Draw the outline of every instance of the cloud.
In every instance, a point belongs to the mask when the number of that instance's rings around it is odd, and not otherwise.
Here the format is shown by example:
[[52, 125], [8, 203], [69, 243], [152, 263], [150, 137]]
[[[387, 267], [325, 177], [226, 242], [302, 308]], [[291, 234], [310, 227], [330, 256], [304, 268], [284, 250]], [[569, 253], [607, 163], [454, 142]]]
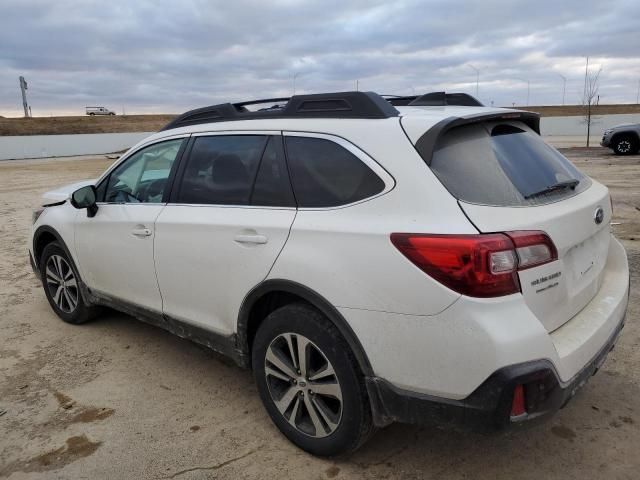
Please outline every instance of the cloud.
[[529, 79], [531, 104], [558, 103], [562, 100], [562, 75], [567, 77], [567, 103], [579, 103], [586, 55], [603, 68], [601, 87], [602, 102], [634, 102], [640, 76], [640, 8], [634, 0], [604, 2], [587, 0], [550, 1], [393, 1], [328, 0], [311, 2], [294, 0], [213, 2], [197, 0], [166, 2], [143, 0], [78, 1], [4, 0], [0, 6], [0, 115], [20, 115], [21, 107], [18, 76], [23, 74], [29, 82], [28, 96], [35, 114], [82, 113], [85, 105], [98, 104], [129, 112], [177, 112], [212, 103], [292, 94], [294, 74], [298, 93], [354, 89], [356, 80], [362, 89], [401, 94], [442, 89], [475, 92], [477, 75], [470, 65], [480, 69], [479, 96], [483, 102], [499, 105], [525, 104]]

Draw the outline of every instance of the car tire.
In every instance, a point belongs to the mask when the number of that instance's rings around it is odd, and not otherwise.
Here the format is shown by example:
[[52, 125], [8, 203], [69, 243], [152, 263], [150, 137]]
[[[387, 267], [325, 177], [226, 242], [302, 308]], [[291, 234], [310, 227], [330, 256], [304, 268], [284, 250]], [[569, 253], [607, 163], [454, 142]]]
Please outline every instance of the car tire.
[[86, 303], [83, 297], [80, 286], [81, 281], [75, 265], [66, 252], [56, 241], [46, 245], [41, 256], [40, 269], [43, 287], [48, 301], [55, 313], [64, 321], [71, 324], [81, 324], [90, 320], [100, 313], [100, 308]]
[[260, 396], [273, 422], [288, 439], [303, 450], [318, 456], [331, 456], [353, 452], [361, 446], [374, 432], [369, 400], [362, 373], [350, 348], [335, 326], [320, 312], [308, 304], [294, 303], [282, 307], [269, 314], [259, 327], [252, 348], [252, 367]]
[[612, 149], [616, 155], [630, 155], [638, 153], [639, 147], [638, 140], [634, 136], [630, 135], [620, 135], [615, 138], [613, 142]]
[[87, 114], [90, 116], [94, 116], [96, 114], [92, 112], [92, 113]]

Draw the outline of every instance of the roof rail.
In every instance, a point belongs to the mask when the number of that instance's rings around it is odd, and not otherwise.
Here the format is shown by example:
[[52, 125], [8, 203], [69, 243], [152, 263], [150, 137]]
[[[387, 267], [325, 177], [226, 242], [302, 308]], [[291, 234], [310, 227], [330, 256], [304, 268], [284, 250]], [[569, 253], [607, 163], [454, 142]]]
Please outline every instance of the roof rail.
[[[366, 92], [353, 91], [343, 92], [303, 95], [296, 95], [289, 98], [281, 98], [258, 100], [236, 103], [226, 103], [192, 110], [182, 114], [165, 126], [162, 130], [167, 130], [192, 125], [217, 122], [272, 118], [344, 118], [379, 119], [397, 117], [399, 113], [397, 109], [383, 98], [374, 92]], [[284, 105], [271, 107], [255, 111], [248, 110], [245, 106], [265, 103], [286, 102]]]
[[395, 106], [444, 106], [448, 105], [467, 106], [483, 106], [483, 104], [474, 97], [465, 93], [456, 93], [432, 92], [418, 96], [409, 96], [385, 98], [388, 102]]

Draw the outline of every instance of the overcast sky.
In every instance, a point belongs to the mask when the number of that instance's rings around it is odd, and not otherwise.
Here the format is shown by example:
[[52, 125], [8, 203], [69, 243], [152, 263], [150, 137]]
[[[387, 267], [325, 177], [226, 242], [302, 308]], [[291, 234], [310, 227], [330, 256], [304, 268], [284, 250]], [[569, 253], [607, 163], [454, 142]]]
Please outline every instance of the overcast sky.
[[563, 76], [567, 78], [565, 103], [581, 103], [586, 55], [595, 69], [602, 67], [600, 86], [601, 103], [635, 103], [640, 79], [640, 0], [472, 1], [367, 1], [229, 0], [222, 2], [190, 0], [159, 1], [131, 0], [72, 1], [68, 0], [0, 0], [0, 115], [15, 116], [23, 114], [18, 79], [22, 74], [29, 83], [28, 96], [34, 115], [81, 114], [86, 105], [98, 105], [129, 113], [173, 113], [218, 102], [291, 95], [295, 81], [297, 93], [354, 90], [358, 81], [360, 89], [387, 94], [408, 94], [439, 90], [476, 92], [476, 73], [471, 65], [479, 70], [479, 99], [489, 105], [527, 104], [527, 79], [530, 83], [530, 104], [562, 104]]

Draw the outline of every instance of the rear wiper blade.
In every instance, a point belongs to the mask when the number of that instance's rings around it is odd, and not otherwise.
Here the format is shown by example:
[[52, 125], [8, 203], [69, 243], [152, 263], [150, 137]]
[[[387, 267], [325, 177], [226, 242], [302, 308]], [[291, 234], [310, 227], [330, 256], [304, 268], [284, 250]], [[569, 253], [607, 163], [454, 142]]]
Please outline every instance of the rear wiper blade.
[[568, 188], [574, 190], [581, 180], [575, 179], [571, 179], [573, 180], [562, 181], [547, 187], [539, 191], [530, 194], [523, 197], [526, 199], [530, 199], [534, 197], [540, 196], [554, 191]]

